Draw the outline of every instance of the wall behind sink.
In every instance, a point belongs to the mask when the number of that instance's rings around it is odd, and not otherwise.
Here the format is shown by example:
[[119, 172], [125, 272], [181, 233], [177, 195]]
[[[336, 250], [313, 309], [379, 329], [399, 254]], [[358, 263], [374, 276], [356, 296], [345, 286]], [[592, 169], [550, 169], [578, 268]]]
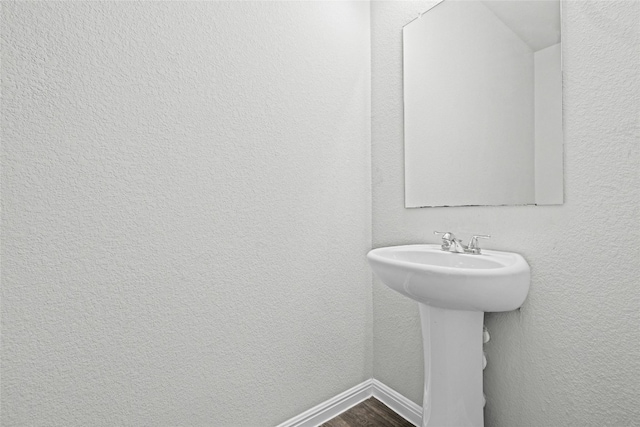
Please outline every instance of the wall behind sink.
[[[640, 268], [640, 202], [638, 120], [640, 101], [640, 83], [638, 79], [640, 2], [563, 2], [564, 16], [565, 205], [541, 207], [476, 207], [404, 209], [401, 27], [434, 3], [424, 2], [372, 2], [372, 127], [373, 233], [374, 247], [421, 242], [436, 242], [433, 229], [458, 231], [468, 241], [470, 233], [487, 233], [494, 236], [484, 246], [522, 253], [532, 266], [531, 292], [521, 312], [486, 315], [492, 339], [486, 348], [489, 357], [484, 382], [488, 401], [485, 415], [488, 426], [575, 426], [632, 425], [640, 419], [640, 358], [640, 288], [637, 281]], [[418, 306], [374, 280], [374, 377], [421, 404], [423, 375]]]
[[2, 2], [3, 221], [2, 268], [2, 425], [264, 426], [277, 424], [371, 377], [371, 276], [364, 257], [370, 246], [370, 83], [369, 4], [365, 2], [71, 2]]

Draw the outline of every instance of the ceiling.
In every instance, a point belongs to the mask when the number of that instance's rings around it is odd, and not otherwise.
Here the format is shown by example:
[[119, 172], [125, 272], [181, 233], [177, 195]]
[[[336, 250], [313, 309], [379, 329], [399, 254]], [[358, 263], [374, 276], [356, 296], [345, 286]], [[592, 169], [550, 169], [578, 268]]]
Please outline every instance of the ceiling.
[[559, 0], [509, 0], [497, 1], [489, 0], [481, 2], [491, 11], [507, 26], [527, 44], [534, 51], [540, 50], [560, 42], [560, 4]]

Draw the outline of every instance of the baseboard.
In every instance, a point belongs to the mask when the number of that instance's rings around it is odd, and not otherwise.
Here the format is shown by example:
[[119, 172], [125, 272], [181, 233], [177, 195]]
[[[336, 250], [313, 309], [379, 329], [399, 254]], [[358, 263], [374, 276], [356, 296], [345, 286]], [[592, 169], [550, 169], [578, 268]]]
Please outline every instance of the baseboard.
[[277, 426], [278, 427], [316, 427], [339, 415], [352, 407], [373, 396], [379, 400], [395, 412], [416, 426], [420, 426], [422, 413], [421, 407], [394, 390], [377, 380], [373, 379], [369, 379], [334, 397], [310, 409], [299, 415], [292, 418]]
[[372, 395], [398, 414], [416, 426], [420, 426], [422, 419], [422, 407], [412, 401], [386, 385], [375, 379], [372, 379]]
[[316, 427], [333, 418], [372, 396], [372, 380], [369, 379], [334, 397], [277, 426], [278, 427]]

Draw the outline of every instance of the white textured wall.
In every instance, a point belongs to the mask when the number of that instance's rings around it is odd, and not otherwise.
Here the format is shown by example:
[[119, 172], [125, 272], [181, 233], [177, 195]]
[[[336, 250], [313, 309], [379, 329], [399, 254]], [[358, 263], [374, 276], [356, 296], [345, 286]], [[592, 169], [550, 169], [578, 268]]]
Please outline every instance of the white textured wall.
[[[640, 2], [563, 1], [564, 24], [565, 204], [561, 206], [475, 207], [403, 209], [403, 168], [401, 27], [431, 4], [427, 2], [372, 2], [372, 7], [372, 120], [373, 230], [374, 246], [435, 241], [432, 229], [457, 231], [467, 240], [471, 232], [488, 233], [494, 236], [485, 247], [521, 252], [533, 268], [530, 295], [520, 312], [486, 315], [492, 339], [487, 346], [488, 366], [485, 375], [485, 388], [488, 398], [486, 417], [487, 426], [636, 426], [640, 417], [640, 327], [640, 287], [637, 280], [640, 267], [640, 163], [638, 123], [640, 110], [639, 49]], [[377, 279], [374, 283], [374, 377], [421, 404], [422, 395], [422, 354], [417, 304], [386, 288]]]
[[369, 5], [365, 2], [98, 3], [2, 2], [3, 235], [2, 250], [2, 426], [58, 425], [63, 426], [264, 426], [279, 423], [371, 376], [371, 276], [364, 257], [370, 246], [370, 102]]

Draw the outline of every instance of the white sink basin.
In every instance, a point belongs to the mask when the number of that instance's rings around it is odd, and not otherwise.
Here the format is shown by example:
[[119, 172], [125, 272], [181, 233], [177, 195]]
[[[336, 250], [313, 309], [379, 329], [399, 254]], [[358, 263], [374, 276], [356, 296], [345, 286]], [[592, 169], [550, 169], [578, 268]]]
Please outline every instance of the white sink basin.
[[530, 277], [530, 267], [520, 255], [513, 253], [485, 250], [479, 255], [443, 252], [439, 245], [409, 245], [374, 249], [368, 253], [367, 258], [373, 270], [387, 286], [418, 302], [423, 338], [425, 379], [424, 383], [422, 427], [483, 427], [483, 364], [482, 337], [484, 312], [511, 311], [521, 306], [528, 293]]
[[527, 296], [530, 280], [530, 269], [523, 257], [515, 253], [485, 250], [479, 255], [452, 253], [442, 251], [439, 245], [408, 245], [374, 249], [368, 253], [367, 258], [373, 270], [386, 285], [412, 299], [429, 306], [455, 310], [491, 312], [511, 311], [521, 306]]

